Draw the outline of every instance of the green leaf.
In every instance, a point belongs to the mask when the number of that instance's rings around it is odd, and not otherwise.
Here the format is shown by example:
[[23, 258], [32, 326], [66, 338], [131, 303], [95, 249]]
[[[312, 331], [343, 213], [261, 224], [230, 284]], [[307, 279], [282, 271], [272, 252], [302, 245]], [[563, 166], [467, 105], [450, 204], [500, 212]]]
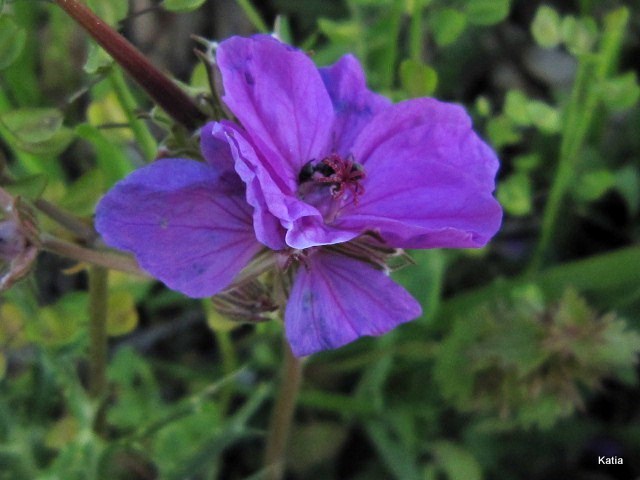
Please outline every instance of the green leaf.
[[81, 176], [71, 185], [67, 189], [66, 194], [60, 203], [61, 206], [81, 216], [88, 216], [92, 214], [95, 206], [99, 198], [105, 190], [105, 176], [101, 170], [94, 168]]
[[126, 17], [128, 12], [129, 4], [128, 0], [87, 0], [88, 5], [98, 17], [111, 26], [114, 26]]
[[70, 129], [62, 126], [63, 117], [59, 110], [48, 108], [27, 108], [14, 110], [0, 116], [0, 120], [15, 139], [17, 148], [30, 153], [52, 156], [56, 156], [66, 149], [75, 136], [74, 132]]
[[493, 146], [498, 149], [504, 146], [516, 144], [520, 141], [521, 137], [520, 133], [515, 129], [512, 121], [502, 114], [501, 116], [495, 117], [489, 120], [487, 124], [487, 134]]
[[600, 94], [605, 106], [613, 110], [622, 110], [630, 108], [634, 106], [640, 97], [640, 88], [637, 77], [635, 72], [628, 72], [628, 73], [606, 80], [600, 85]]
[[617, 171], [615, 175], [616, 179], [616, 183], [615, 188], [624, 198], [632, 215], [636, 214], [640, 209], [640, 174], [637, 169], [630, 165], [629, 165]]
[[536, 42], [543, 48], [554, 48], [562, 41], [561, 19], [556, 10], [543, 4], [537, 11], [531, 26], [531, 32]]
[[478, 25], [492, 25], [500, 22], [508, 16], [510, 8], [510, 0], [469, 0], [467, 4], [466, 12], [468, 20], [470, 23]]
[[572, 16], [568, 16], [563, 19], [561, 27], [562, 35], [564, 41], [567, 48], [572, 54], [577, 55], [585, 54], [590, 52], [596, 42], [598, 35], [598, 29], [595, 21], [591, 18], [578, 19]]
[[510, 90], [506, 96], [504, 110], [505, 115], [515, 124], [519, 126], [527, 126], [531, 125], [531, 121], [528, 110], [528, 104], [529, 100], [520, 90]]
[[109, 187], [132, 171], [134, 168], [129, 158], [118, 145], [108, 139], [100, 129], [88, 124], [81, 124], [76, 127], [76, 132], [79, 137], [89, 142], [95, 150], [96, 156], [96, 161], [106, 180], [105, 187]]
[[467, 17], [459, 11], [451, 8], [446, 8], [436, 12], [432, 15], [430, 24], [433, 32], [436, 43], [441, 46], [445, 46], [451, 44], [459, 37], [466, 27], [467, 21]]
[[527, 104], [527, 113], [532, 123], [541, 131], [545, 133], [557, 133], [560, 129], [560, 114], [556, 109], [541, 101], [533, 100]]
[[497, 198], [507, 213], [514, 216], [523, 216], [531, 213], [532, 207], [532, 199], [533, 195], [531, 183], [527, 174], [523, 173], [516, 173], [511, 175], [499, 183], [497, 194]]
[[38, 143], [52, 138], [62, 125], [63, 119], [62, 113], [58, 109], [45, 108], [37, 109], [19, 109], [11, 111], [1, 116], [0, 118], [6, 126], [21, 142], [30, 143]]
[[437, 74], [434, 69], [416, 60], [409, 59], [403, 61], [400, 66], [400, 77], [403, 89], [412, 97], [419, 97], [432, 95], [435, 90], [437, 83]]
[[119, 336], [129, 333], [135, 329], [138, 323], [138, 314], [135, 305], [134, 297], [128, 292], [124, 291], [119, 291], [110, 293], [108, 300], [107, 319], [107, 331], [110, 336]]
[[534, 170], [541, 164], [540, 155], [536, 153], [531, 153], [529, 154], [519, 155], [513, 159], [513, 163], [515, 168], [518, 172], [529, 172]]
[[402, 480], [416, 480], [421, 478], [418, 468], [416, 459], [411, 454], [383, 422], [378, 420], [373, 420], [366, 423], [365, 427], [368, 435], [386, 466], [393, 477]]
[[40, 309], [38, 316], [37, 321], [28, 326], [32, 338], [38, 343], [55, 347], [60, 347], [74, 342], [85, 332], [84, 325], [86, 322], [86, 316], [88, 297], [86, 292], [73, 292], [67, 294], [54, 304]]
[[599, 169], [588, 172], [580, 176], [575, 186], [574, 192], [578, 198], [584, 201], [594, 201], [598, 199], [616, 184], [616, 177], [611, 171], [604, 169]]
[[443, 441], [435, 443], [432, 448], [433, 455], [449, 480], [482, 480], [482, 475], [481, 467], [478, 462], [470, 452], [463, 448], [451, 442]]
[[83, 67], [84, 71], [90, 74], [98, 74], [107, 71], [113, 65], [114, 61], [110, 55], [102, 48], [95, 43], [90, 42], [87, 58]]
[[204, 4], [206, 0], [163, 0], [161, 4], [162, 8], [174, 12], [188, 12], [196, 10]]
[[[325, 421], [323, 422], [317, 421], [311, 423], [298, 426], [293, 430], [289, 449], [290, 467], [302, 478], [304, 478], [304, 473], [312, 471], [317, 468], [325, 462], [330, 462], [336, 455], [342, 447], [347, 435], [346, 425], [336, 422]], [[309, 449], [309, 445], [313, 445], [313, 449]]]
[[22, 178], [15, 182], [9, 185], [5, 185], [4, 188], [10, 193], [15, 196], [19, 196], [33, 200], [38, 199], [42, 194], [47, 184], [47, 176], [44, 174], [35, 174]]
[[9, 15], [1, 15], [1, 7], [0, 10], [0, 71], [13, 63], [20, 55], [24, 47], [26, 40], [26, 31], [17, 25]]
[[324, 18], [319, 18], [318, 23], [320, 31], [326, 35], [330, 39], [332, 43], [342, 43], [355, 42], [359, 36], [363, 34], [362, 29], [360, 24], [354, 21], [347, 21], [339, 22]]

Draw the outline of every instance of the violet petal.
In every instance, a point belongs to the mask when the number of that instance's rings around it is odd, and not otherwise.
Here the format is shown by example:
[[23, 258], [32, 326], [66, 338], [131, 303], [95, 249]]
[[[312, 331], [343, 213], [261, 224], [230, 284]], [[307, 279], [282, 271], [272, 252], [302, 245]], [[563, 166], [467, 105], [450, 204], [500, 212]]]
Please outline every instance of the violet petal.
[[333, 65], [319, 69], [328, 92], [331, 98], [336, 116], [332, 138], [333, 146], [331, 150], [343, 156], [348, 155], [355, 139], [362, 129], [371, 119], [375, 115], [392, 104], [388, 99], [367, 89], [365, 75], [359, 62], [354, 56], [349, 54], [344, 56]]
[[366, 335], [382, 335], [400, 324], [421, 316], [421, 306], [406, 290], [391, 280], [385, 273], [357, 260], [326, 251], [316, 250], [308, 256], [306, 265], [301, 265], [296, 275], [285, 314], [286, 335], [295, 356], [304, 356], [324, 350], [337, 348]]
[[304, 164], [324, 153], [329, 144], [334, 118], [332, 104], [318, 70], [311, 59], [302, 52], [266, 35], [257, 35], [250, 38], [233, 37], [220, 43], [215, 56], [222, 75], [224, 91], [223, 100], [231, 110], [251, 137], [253, 144], [257, 146], [275, 172], [289, 181], [295, 181], [299, 171]]
[[214, 168], [196, 161], [181, 159], [162, 159], [136, 171], [118, 183], [102, 198], [96, 209], [96, 228], [108, 245], [132, 252], [142, 268], [171, 288], [192, 297], [210, 296], [224, 289], [262, 246], [255, 240], [251, 219], [251, 208], [244, 200], [244, 191], [235, 189], [221, 178]]
[[462, 107], [429, 99], [414, 99], [394, 105], [373, 119], [360, 134], [353, 148], [353, 156], [364, 165], [367, 177], [362, 181], [365, 191], [357, 203], [344, 206], [336, 228], [362, 230], [378, 230], [391, 246], [406, 248], [482, 247], [499, 229], [502, 215], [501, 207], [492, 195], [498, 163], [497, 155], [472, 131], [470, 119]]

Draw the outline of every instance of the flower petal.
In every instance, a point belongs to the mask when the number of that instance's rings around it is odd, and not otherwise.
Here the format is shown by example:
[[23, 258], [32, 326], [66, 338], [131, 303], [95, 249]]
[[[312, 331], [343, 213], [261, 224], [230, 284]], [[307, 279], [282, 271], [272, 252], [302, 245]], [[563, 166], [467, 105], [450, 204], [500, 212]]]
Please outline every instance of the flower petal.
[[270, 163], [274, 170], [294, 182], [303, 165], [310, 160], [319, 157], [328, 148], [334, 117], [331, 101], [317, 69], [311, 59], [302, 52], [282, 43], [271, 36], [257, 35], [250, 38], [233, 37], [221, 43], [217, 50], [216, 59], [222, 75], [224, 94], [223, 99], [249, 134], [253, 143], [265, 156], [264, 160]]
[[277, 185], [273, 177], [268, 171], [265, 164], [261, 162], [257, 153], [251, 143], [240, 128], [230, 122], [224, 122], [217, 124], [214, 134], [217, 138], [224, 138], [235, 161], [236, 172], [246, 185], [246, 200], [253, 208], [253, 223], [257, 240], [273, 250], [280, 250], [286, 247], [284, 240], [285, 232], [280, 223], [280, 216], [288, 216], [288, 210], [287, 201], [290, 197], [282, 192], [288, 190], [287, 186]]
[[205, 160], [211, 166], [218, 172], [234, 172], [234, 158], [225, 139], [220, 137], [217, 133], [219, 130], [219, 124], [216, 122], [210, 122], [201, 128], [200, 133], [200, 147]]
[[365, 125], [370, 121], [373, 116], [389, 106], [391, 102], [386, 98], [367, 90], [365, 76], [359, 61], [351, 54], [344, 56], [333, 65], [319, 69], [326, 88], [331, 98], [336, 116], [332, 137], [333, 145], [332, 151], [346, 157], [349, 153], [355, 139]]
[[420, 305], [406, 290], [394, 282], [384, 273], [360, 261], [327, 251], [315, 250], [307, 256], [307, 264], [300, 267], [296, 275], [285, 314], [286, 335], [295, 356], [304, 356], [324, 350], [337, 348], [366, 335], [381, 335], [401, 324], [422, 315]]
[[132, 252], [136, 257], [141, 267], [173, 289], [192, 297], [206, 297], [219, 292], [230, 283], [235, 276], [261, 247], [255, 238], [251, 221], [251, 209], [244, 199], [244, 192], [229, 184], [211, 166], [191, 160], [179, 159], [162, 159], [136, 171], [118, 183], [103, 198], [96, 208], [96, 228], [108, 245]]
[[358, 203], [345, 206], [341, 212], [335, 228], [370, 230], [378, 230], [391, 246], [406, 248], [481, 247], [493, 236], [500, 226], [502, 214], [501, 207], [492, 195], [498, 163], [497, 155], [472, 131], [470, 119], [462, 107], [425, 98], [407, 101], [393, 106], [374, 118], [361, 133], [354, 145], [353, 153], [356, 160], [364, 165], [367, 177], [362, 181], [365, 191]]

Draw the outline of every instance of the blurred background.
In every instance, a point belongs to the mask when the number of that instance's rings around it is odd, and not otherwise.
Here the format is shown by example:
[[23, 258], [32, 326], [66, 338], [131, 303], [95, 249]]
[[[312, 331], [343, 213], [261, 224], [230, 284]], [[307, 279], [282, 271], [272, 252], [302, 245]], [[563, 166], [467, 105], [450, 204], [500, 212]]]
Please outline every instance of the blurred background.
[[[637, 362], [640, 349], [640, 119], [638, 75], [640, 52], [640, 5], [638, 1], [408, 0], [163, 0], [87, 0], [90, 7], [198, 99], [211, 95], [205, 68], [193, 51], [202, 47], [191, 35], [213, 40], [275, 30], [282, 39], [305, 50], [322, 67], [351, 51], [363, 62], [370, 87], [396, 101], [429, 95], [466, 106], [477, 130], [497, 151], [501, 161], [496, 194], [505, 211], [503, 227], [484, 250], [409, 252], [417, 263], [393, 274], [423, 304], [424, 316], [379, 339], [365, 338], [339, 350], [313, 356], [307, 360], [288, 456], [287, 479], [564, 480], [640, 479], [640, 393]], [[245, 325], [224, 318], [206, 301], [188, 299], [156, 282], [117, 272], [109, 272], [107, 396], [99, 402], [92, 393], [87, 265], [42, 251], [28, 276], [0, 295], [0, 479], [262, 479], [262, 449], [281, 364], [281, 322]], [[80, 240], [46, 215], [46, 204], [58, 206], [90, 225], [96, 202], [106, 190], [127, 173], [153, 159], [156, 150], [179, 151], [182, 134], [55, 3], [26, 0], [0, 1], [0, 185], [23, 202], [42, 231], [76, 244]], [[12, 275], [13, 257], [2, 254], [3, 276]], [[598, 465], [599, 456], [622, 459], [622, 464]]]

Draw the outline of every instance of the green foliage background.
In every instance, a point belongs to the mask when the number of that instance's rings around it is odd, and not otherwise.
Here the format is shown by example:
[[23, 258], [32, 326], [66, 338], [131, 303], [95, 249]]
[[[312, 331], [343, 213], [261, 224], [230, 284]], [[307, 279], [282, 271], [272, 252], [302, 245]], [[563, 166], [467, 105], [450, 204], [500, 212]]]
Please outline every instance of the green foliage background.
[[[498, 151], [502, 163], [496, 195], [506, 211], [501, 233], [482, 251], [412, 251], [416, 263], [395, 275], [422, 302], [425, 316], [379, 339], [363, 339], [338, 351], [319, 354], [308, 360], [289, 452], [288, 478], [323, 479], [628, 479], [640, 476], [640, 397], [637, 356], [640, 346], [640, 117], [637, 60], [640, 53], [640, 7], [634, 1], [378, 0], [231, 2], [164, 0], [141, 14], [142, 2], [91, 0], [87, 2], [106, 22], [120, 29], [162, 68], [172, 71], [191, 95], [210, 95], [205, 70], [191, 51], [190, 33], [220, 40], [229, 35], [271, 30], [277, 12], [277, 33], [307, 51], [322, 66], [351, 51], [365, 64], [370, 86], [398, 101], [422, 95], [463, 103], [474, 117], [476, 128]], [[89, 311], [86, 267], [43, 252], [31, 275], [1, 295], [0, 320], [0, 479], [165, 479], [262, 478], [260, 461], [269, 411], [277, 387], [282, 331], [279, 321], [244, 327], [219, 316], [208, 302], [192, 301], [151, 281], [116, 272], [108, 273], [108, 397], [95, 399], [91, 392]], [[190, 143], [54, 3], [18, 0], [0, 2], [0, 184], [36, 211], [41, 232], [74, 242], [76, 238], [44, 214], [43, 202], [53, 204], [90, 223], [96, 201], [115, 181], [154, 158], [159, 148], [189, 156]], [[600, 455], [623, 457], [624, 465], [598, 466]]]

